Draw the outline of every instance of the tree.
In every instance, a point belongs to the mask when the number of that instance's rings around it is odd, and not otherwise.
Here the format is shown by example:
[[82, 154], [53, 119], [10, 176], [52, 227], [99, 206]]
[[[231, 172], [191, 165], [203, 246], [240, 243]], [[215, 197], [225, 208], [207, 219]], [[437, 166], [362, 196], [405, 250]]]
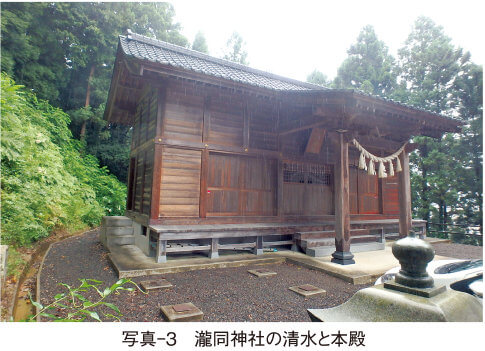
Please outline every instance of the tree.
[[247, 56], [248, 55], [244, 45], [246, 45], [243, 39], [239, 33], [234, 32], [229, 39], [226, 44], [225, 53], [223, 57], [224, 59], [239, 63], [244, 65], [248, 65]]
[[192, 50], [193, 50], [208, 54], [208, 48], [207, 43], [205, 37], [203, 33], [199, 31], [196, 35], [192, 44]]
[[327, 75], [324, 74], [316, 69], [313, 72], [308, 75], [306, 80], [307, 82], [328, 87], [331, 85], [331, 80], [328, 79]]
[[[94, 154], [121, 179], [125, 178], [125, 171], [117, 172], [126, 168], [127, 159], [122, 159], [105, 154], [116, 150], [127, 158], [128, 148], [125, 136], [130, 136], [129, 128], [107, 126], [102, 114], [107, 98], [119, 35], [131, 29], [135, 32], [187, 47], [188, 42], [180, 33], [180, 25], [173, 22], [174, 12], [173, 6], [167, 3], [54, 3], [2, 3], [2, 69], [13, 75], [16, 81], [33, 90], [39, 98], [46, 99], [69, 113], [71, 120], [70, 127], [74, 136], [85, 141], [87, 152]], [[112, 143], [120, 143], [116, 148], [107, 146]], [[110, 135], [116, 130], [116, 136]]]
[[[410, 105], [444, 115], [455, 116], [459, 114], [460, 110], [456, 108], [458, 103], [454, 86], [461, 75], [465, 74], [464, 68], [469, 64], [470, 54], [464, 54], [460, 48], [455, 48], [451, 43], [451, 39], [445, 35], [441, 26], [437, 26], [433, 21], [425, 17], [421, 17], [416, 20], [412, 31], [405, 42], [405, 46], [398, 51], [400, 78], [407, 88], [407, 93], [401, 96], [402, 100]], [[462, 156], [449, 151], [456, 150], [460, 141], [458, 136], [446, 135], [440, 141], [426, 137], [417, 137], [413, 140], [420, 145], [415, 154], [411, 155], [414, 206], [418, 216], [428, 221], [435, 220], [446, 224], [450, 219], [450, 210], [456, 213], [461, 196], [458, 182], [459, 176], [463, 171], [461, 163]]]
[[474, 224], [480, 228], [480, 232], [483, 232], [483, 206], [482, 202], [483, 196], [483, 156], [482, 152], [483, 148], [483, 68], [464, 59], [465, 63], [462, 67], [463, 74], [459, 75], [454, 84], [454, 95], [458, 111], [461, 118], [466, 122], [456, 146], [452, 151], [456, 154], [456, 158], [459, 162], [460, 171], [457, 176], [460, 209], [458, 222], [462, 224]]
[[367, 93], [380, 96], [389, 96], [392, 92], [396, 85], [396, 76], [394, 58], [388, 54], [388, 49], [384, 42], [378, 40], [373, 27], [369, 25], [362, 29], [355, 44], [351, 45], [348, 51], [348, 56], [341, 65], [335, 78], [334, 83], [337, 88], [345, 88], [360, 89]]
[[2, 70], [15, 78], [18, 83], [26, 86], [34, 92], [40, 98], [49, 100], [52, 104], [59, 106], [61, 102], [59, 92], [67, 86], [65, 70], [66, 62], [64, 53], [68, 46], [62, 39], [60, 33], [54, 30], [56, 19], [50, 16], [51, 3], [2, 3], [1, 19], [2, 47], [1, 64]]

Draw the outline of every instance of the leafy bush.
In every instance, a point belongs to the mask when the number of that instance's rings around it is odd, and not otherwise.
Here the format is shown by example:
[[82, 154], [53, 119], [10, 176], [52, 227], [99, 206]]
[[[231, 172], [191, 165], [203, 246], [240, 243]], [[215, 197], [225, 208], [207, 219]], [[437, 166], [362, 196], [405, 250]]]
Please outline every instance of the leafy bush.
[[97, 160], [94, 156], [83, 153], [83, 145], [78, 141], [74, 140], [68, 126], [70, 121], [68, 115], [59, 109], [52, 107], [45, 101], [38, 101], [32, 93], [25, 91], [4, 73], [1, 75], [1, 107], [2, 123], [1, 153], [2, 171], [1, 175], [2, 225], [2, 241], [12, 244], [25, 245], [49, 235], [53, 230], [62, 229], [72, 231], [99, 224], [101, 217], [107, 214], [117, 215], [124, 213], [126, 187], [104, 168], [100, 168]]
[[[35, 301], [30, 297], [32, 303], [38, 310], [37, 314], [30, 317], [27, 321], [34, 322], [39, 315], [50, 319], [48, 320], [59, 322], [79, 322], [84, 321], [88, 316], [90, 320], [101, 322], [100, 312], [104, 319], [120, 321], [121, 313], [118, 307], [112, 303], [107, 302], [104, 300], [112, 294], [119, 294], [121, 290], [131, 291], [137, 289], [144, 294], [137, 284], [128, 279], [121, 279], [109, 287], [102, 289], [100, 286], [103, 282], [92, 279], [79, 279], [81, 283], [80, 287], [75, 288], [63, 283], [58, 284], [66, 288], [67, 292], [58, 294], [54, 296], [54, 301], [44, 307], [39, 301]], [[91, 300], [87, 296], [90, 290], [95, 291], [97, 295], [97, 299]], [[99, 309], [104, 306], [109, 308], [108, 313]], [[135, 287], [124, 287], [129, 284]]]

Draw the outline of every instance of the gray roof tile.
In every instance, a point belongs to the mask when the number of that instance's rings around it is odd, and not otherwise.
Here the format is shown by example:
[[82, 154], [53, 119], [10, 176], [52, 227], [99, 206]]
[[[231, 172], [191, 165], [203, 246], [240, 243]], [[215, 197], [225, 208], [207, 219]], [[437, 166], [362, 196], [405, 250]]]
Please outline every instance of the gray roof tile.
[[290, 79], [252, 68], [226, 60], [217, 58], [192, 50], [137, 34], [128, 31], [128, 35], [119, 37], [122, 50], [126, 55], [135, 57], [139, 59], [145, 60], [179, 68], [229, 80], [273, 90], [282, 91], [297, 91], [320, 90], [328, 90], [322, 86]]

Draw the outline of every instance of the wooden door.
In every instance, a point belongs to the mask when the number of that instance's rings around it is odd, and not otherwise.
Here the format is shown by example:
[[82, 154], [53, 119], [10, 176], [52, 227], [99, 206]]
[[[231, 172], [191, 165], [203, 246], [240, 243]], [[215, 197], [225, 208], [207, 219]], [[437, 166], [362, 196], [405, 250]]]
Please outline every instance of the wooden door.
[[209, 156], [207, 207], [207, 216], [271, 216], [275, 215], [276, 209], [275, 194], [276, 185], [276, 160], [255, 158], [242, 156], [211, 153]]
[[379, 193], [379, 183], [377, 175], [369, 175], [366, 171], [358, 170], [358, 188], [359, 214], [380, 214]]
[[399, 214], [399, 208], [398, 185], [398, 176], [383, 178], [381, 181], [382, 196], [382, 200], [383, 214]]

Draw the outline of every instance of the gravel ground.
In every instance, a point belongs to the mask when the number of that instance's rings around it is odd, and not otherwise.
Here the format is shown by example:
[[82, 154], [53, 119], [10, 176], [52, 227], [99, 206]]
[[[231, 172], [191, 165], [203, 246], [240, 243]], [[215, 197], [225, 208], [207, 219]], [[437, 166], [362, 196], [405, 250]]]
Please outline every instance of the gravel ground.
[[435, 249], [435, 254], [438, 255], [456, 258], [463, 259], [483, 259], [483, 247], [477, 246], [458, 244], [440, 243], [436, 243], [432, 245]]
[[[226, 321], [285, 322], [310, 322], [306, 308], [326, 308], [338, 305], [346, 301], [357, 291], [370, 285], [353, 285], [323, 273], [285, 263], [268, 265], [203, 270], [146, 277], [133, 278], [134, 283], [163, 277], [172, 283], [174, 287], [143, 294], [138, 291], [131, 292], [123, 291], [118, 295], [111, 295], [107, 301], [117, 305], [123, 314], [121, 321], [153, 322], [164, 321], [158, 306], [192, 302], [204, 312], [204, 321], [222, 322]], [[45, 260], [41, 278], [41, 302], [45, 304], [51, 301], [53, 296], [65, 290], [57, 284], [63, 283], [78, 287], [80, 278], [88, 278], [103, 281], [103, 288], [117, 281], [117, 276], [107, 256], [107, 252], [99, 241], [97, 232], [88, 232], [86, 234], [65, 240], [52, 246]], [[483, 249], [465, 245], [447, 244], [434, 244], [437, 254], [465, 258], [481, 258]], [[326, 290], [326, 297], [317, 296], [305, 298], [289, 290], [289, 286], [311, 284]], [[276, 276], [257, 278], [246, 271], [262, 267], [278, 272]]]

